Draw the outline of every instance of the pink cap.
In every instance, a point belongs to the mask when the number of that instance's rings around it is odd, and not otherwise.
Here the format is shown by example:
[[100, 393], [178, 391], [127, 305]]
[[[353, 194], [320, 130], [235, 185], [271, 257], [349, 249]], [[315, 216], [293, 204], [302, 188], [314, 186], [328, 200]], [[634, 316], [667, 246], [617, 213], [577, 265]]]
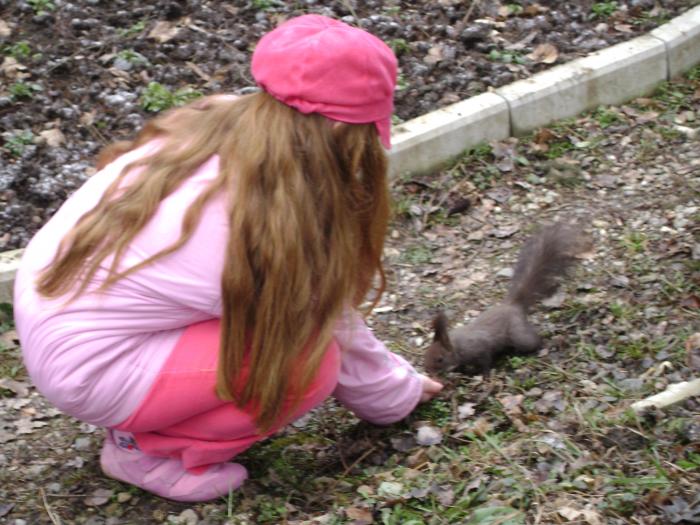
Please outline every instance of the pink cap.
[[393, 96], [397, 74], [397, 61], [391, 49], [378, 38], [365, 31], [321, 15], [304, 15], [286, 21], [262, 37], [255, 49], [252, 59], [252, 74], [259, 86], [280, 101], [304, 113], [318, 113], [330, 119], [348, 123], [374, 123], [384, 146], [389, 149]]

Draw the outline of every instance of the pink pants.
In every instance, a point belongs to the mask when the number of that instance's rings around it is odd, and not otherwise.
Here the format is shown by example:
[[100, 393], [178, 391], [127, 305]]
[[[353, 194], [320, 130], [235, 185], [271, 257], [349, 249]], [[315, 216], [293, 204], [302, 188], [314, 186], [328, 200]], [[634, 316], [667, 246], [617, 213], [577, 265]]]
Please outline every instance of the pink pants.
[[[216, 319], [195, 324], [185, 330], [143, 402], [132, 415], [114, 429], [133, 433], [139, 447], [144, 453], [155, 456], [180, 458], [187, 469], [196, 472], [211, 464], [227, 461], [277, 430], [273, 429], [263, 434], [258, 433], [251, 414], [237, 407], [233, 403], [220, 400], [215, 393], [216, 374], [219, 346], [220, 321]], [[332, 341], [323, 359], [317, 375], [295, 412], [294, 419], [322, 403], [333, 391], [337, 383], [340, 366], [340, 351], [336, 342]]]

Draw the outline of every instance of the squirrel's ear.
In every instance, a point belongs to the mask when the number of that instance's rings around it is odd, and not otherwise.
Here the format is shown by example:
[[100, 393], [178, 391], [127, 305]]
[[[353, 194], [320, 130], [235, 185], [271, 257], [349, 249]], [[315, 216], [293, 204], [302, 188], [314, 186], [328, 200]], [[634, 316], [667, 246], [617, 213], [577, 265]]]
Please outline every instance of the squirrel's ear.
[[440, 343], [447, 351], [452, 351], [453, 349], [449, 336], [449, 322], [447, 317], [444, 312], [439, 312], [433, 320], [434, 337], [434, 341]]

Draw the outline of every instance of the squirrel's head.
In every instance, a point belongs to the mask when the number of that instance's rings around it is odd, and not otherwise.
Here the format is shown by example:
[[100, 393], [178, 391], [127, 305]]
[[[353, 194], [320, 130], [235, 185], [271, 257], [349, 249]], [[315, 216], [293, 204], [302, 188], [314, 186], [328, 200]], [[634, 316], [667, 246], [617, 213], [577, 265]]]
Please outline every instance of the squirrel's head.
[[426, 351], [424, 358], [424, 366], [426, 370], [431, 373], [448, 371], [456, 368], [459, 364], [458, 358], [452, 345], [449, 335], [449, 321], [444, 313], [440, 312], [433, 320], [434, 337], [433, 341]]

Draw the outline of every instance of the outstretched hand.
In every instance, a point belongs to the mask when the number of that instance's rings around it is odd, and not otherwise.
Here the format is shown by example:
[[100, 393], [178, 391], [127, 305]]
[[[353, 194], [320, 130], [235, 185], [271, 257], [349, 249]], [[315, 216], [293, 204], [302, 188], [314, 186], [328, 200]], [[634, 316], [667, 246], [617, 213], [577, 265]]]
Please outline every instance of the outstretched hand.
[[443, 388], [443, 384], [434, 380], [427, 376], [421, 374], [423, 389], [420, 399], [420, 403], [428, 401], [440, 392]]

